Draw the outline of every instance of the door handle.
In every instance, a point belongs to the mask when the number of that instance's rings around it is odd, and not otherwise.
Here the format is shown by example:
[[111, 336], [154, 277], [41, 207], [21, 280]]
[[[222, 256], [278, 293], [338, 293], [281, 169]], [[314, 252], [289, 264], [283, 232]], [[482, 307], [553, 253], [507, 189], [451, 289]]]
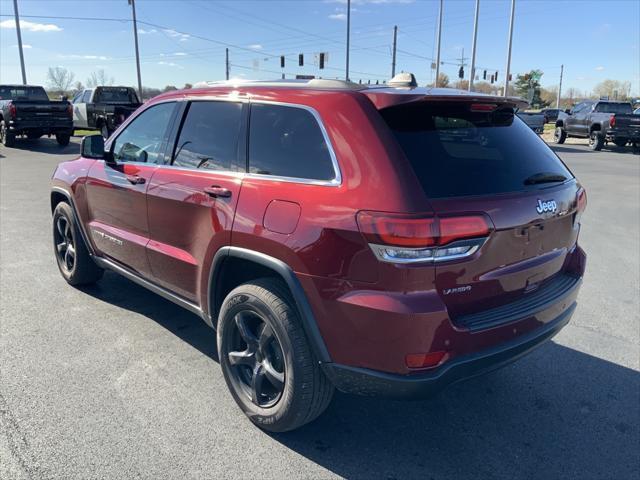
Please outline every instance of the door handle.
[[218, 197], [223, 198], [227, 198], [231, 197], [232, 193], [229, 189], [223, 187], [217, 186], [204, 187], [204, 192], [210, 196], [216, 198]]
[[127, 174], [126, 176], [125, 174], [126, 180], [135, 185], [144, 184], [146, 181], [146, 179], [137, 175], [131, 175]]

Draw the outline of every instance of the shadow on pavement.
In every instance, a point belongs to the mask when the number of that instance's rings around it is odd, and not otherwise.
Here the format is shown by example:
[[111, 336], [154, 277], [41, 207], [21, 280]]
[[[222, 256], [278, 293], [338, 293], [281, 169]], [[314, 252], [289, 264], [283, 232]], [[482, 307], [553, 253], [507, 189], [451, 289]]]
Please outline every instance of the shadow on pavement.
[[12, 150], [18, 150], [29, 151], [46, 154], [59, 155], [79, 154], [80, 150], [79, 141], [72, 140], [66, 147], [59, 146], [54, 136], [50, 138], [44, 137], [36, 140], [32, 140], [20, 138], [17, 139], [14, 147], [10, 148], [4, 148], [3, 152], [5, 156], [10, 155]]
[[[518, 362], [497, 372], [453, 386], [430, 400], [411, 402], [352, 396], [337, 393], [328, 411], [316, 421], [294, 432], [270, 436], [290, 449], [340, 476], [348, 478], [418, 479], [468, 478], [639, 478], [640, 460], [637, 448], [640, 442], [640, 373], [560, 345], [552, 341]], [[196, 316], [115, 274], [107, 272], [99, 285], [83, 290], [96, 298], [147, 316], [201, 352], [217, 361], [214, 332]]]

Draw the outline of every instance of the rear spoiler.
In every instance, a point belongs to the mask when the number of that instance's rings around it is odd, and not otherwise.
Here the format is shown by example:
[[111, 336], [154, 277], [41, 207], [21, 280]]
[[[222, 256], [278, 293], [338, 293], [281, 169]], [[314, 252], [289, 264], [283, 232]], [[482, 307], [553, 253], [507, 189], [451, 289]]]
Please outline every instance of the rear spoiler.
[[445, 88], [429, 88], [401, 89], [387, 88], [381, 89], [372, 88], [360, 92], [366, 95], [378, 110], [400, 105], [418, 102], [452, 102], [475, 103], [489, 103], [519, 109], [527, 108], [530, 104], [525, 100], [518, 97], [505, 97]]

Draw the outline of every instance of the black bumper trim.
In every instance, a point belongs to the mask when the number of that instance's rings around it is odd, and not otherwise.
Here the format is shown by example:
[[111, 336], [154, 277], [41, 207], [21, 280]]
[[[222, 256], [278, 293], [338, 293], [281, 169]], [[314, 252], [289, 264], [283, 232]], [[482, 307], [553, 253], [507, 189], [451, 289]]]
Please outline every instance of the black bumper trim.
[[326, 374], [338, 390], [347, 393], [408, 399], [415, 398], [424, 398], [434, 394], [451, 384], [489, 372], [511, 363], [530, 352], [557, 334], [569, 321], [578, 304], [574, 302], [557, 318], [535, 330], [490, 349], [456, 358], [436, 370], [419, 374], [401, 375], [341, 365], [332, 363], [322, 365]]

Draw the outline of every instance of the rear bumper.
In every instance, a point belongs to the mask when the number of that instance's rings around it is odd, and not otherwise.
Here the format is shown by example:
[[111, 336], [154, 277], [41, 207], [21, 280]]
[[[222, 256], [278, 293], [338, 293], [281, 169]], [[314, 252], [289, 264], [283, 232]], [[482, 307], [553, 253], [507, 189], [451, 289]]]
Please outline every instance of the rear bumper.
[[624, 129], [606, 129], [606, 139], [625, 138], [629, 141], [636, 142], [640, 141], [640, 128], [628, 128]]
[[368, 369], [351, 367], [332, 363], [323, 365], [324, 372], [340, 392], [408, 399], [424, 398], [434, 394], [451, 384], [489, 372], [511, 363], [530, 352], [557, 334], [569, 321], [577, 305], [575, 301], [559, 316], [535, 330], [489, 349], [454, 358], [439, 368], [425, 373], [405, 375], [392, 374]]

